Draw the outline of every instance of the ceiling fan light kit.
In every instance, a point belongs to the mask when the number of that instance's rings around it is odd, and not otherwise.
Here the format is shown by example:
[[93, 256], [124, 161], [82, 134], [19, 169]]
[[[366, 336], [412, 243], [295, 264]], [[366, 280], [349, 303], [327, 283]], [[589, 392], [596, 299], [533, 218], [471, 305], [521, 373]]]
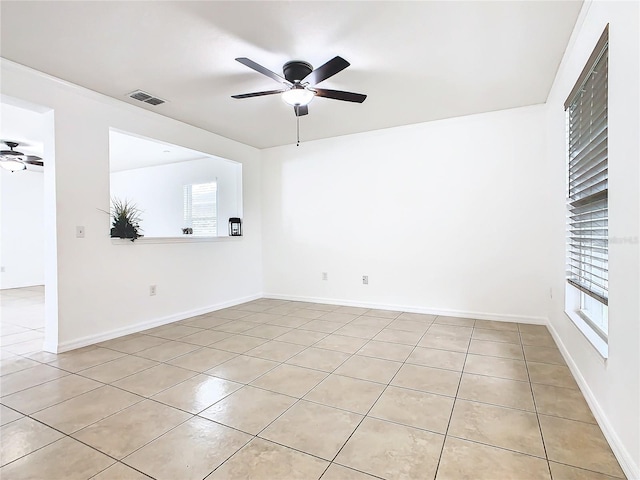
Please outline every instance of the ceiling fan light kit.
[[282, 100], [286, 103], [292, 106], [306, 106], [312, 101], [316, 93], [301, 86], [299, 87], [295, 87], [282, 93]]
[[13, 159], [2, 159], [0, 162], [0, 167], [12, 172], [18, 171], [26, 169], [26, 164], [19, 160]]
[[284, 102], [294, 107], [294, 112], [297, 118], [297, 124], [298, 138], [297, 145], [299, 145], [299, 117], [308, 114], [308, 105], [316, 96], [357, 103], [363, 103], [367, 95], [350, 92], [315, 88], [316, 85], [345, 69], [351, 64], [338, 55], [315, 70], [310, 63], [302, 61], [289, 61], [283, 65], [283, 77], [255, 62], [245, 57], [235, 58], [238, 62], [284, 85], [284, 89], [263, 91], [237, 95], [232, 95], [232, 98], [241, 99], [268, 95], [279, 94]]

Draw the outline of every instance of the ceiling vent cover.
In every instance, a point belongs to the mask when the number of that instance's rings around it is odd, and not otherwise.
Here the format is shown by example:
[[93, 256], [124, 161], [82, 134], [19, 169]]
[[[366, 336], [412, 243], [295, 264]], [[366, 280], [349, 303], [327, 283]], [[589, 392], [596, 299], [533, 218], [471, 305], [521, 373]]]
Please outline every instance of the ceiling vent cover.
[[161, 99], [141, 90], [136, 90], [126, 95], [129, 97], [136, 100], [156, 106], [165, 103], [166, 101]]

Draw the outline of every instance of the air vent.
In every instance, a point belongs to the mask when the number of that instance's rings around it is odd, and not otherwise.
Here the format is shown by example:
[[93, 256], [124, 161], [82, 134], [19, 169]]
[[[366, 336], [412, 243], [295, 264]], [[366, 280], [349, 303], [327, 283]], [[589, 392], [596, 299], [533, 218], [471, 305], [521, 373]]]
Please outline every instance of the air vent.
[[146, 103], [156, 106], [165, 103], [165, 100], [153, 96], [145, 92], [140, 90], [136, 90], [128, 94], [128, 97]]
[[144, 101], [152, 105], [159, 105], [163, 103], [165, 103], [165, 101], [158, 98], [155, 98], [153, 97]]

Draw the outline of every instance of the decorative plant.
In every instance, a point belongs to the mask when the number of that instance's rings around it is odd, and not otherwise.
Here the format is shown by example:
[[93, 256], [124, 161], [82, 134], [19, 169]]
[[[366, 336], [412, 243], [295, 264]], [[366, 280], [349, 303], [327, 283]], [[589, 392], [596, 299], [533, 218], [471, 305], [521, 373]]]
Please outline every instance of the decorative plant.
[[132, 242], [138, 238], [143, 236], [139, 224], [140, 220], [140, 211], [135, 204], [127, 200], [121, 200], [116, 198], [112, 198], [111, 203], [112, 203], [111, 210], [112, 221], [111, 236], [113, 238], [131, 239]]

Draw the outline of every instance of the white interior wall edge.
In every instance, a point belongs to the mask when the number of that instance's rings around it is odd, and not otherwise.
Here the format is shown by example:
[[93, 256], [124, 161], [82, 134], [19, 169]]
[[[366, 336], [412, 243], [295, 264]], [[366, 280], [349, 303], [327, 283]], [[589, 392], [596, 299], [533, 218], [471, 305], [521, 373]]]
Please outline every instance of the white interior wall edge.
[[556, 330], [552, 324], [548, 324], [548, 328], [579, 387], [588, 405], [612, 450], [617, 459], [620, 463], [622, 469], [629, 480], [635, 480], [640, 479], [640, 472], [634, 463], [632, 457], [609, 420], [605, 411], [601, 406], [578, 366], [571, 356], [569, 351]]
[[222, 309], [231, 307], [262, 298], [261, 294], [257, 294], [205, 307], [191, 310], [135, 324], [94, 335], [87, 336], [62, 343], [56, 346], [59, 354], [68, 351], [121, 337], [127, 335], [142, 332], [146, 330], [193, 317], [208, 314]]
[[285, 295], [265, 293], [264, 298], [325, 304], [367, 308], [423, 314], [452, 317], [467, 318], [481, 320], [489, 320], [503, 322], [513, 322], [540, 325], [547, 325], [548, 321], [547, 317], [541, 316], [529, 316], [513, 314], [504, 314], [485, 312], [426, 308], [418, 306], [351, 301], [347, 299], [342, 299], [315, 297], [304, 297]]
[[44, 172], [44, 241], [45, 245], [44, 262], [45, 290], [45, 311], [44, 350], [54, 352], [57, 348], [59, 332], [58, 275], [58, 240], [56, 227], [58, 218], [56, 184], [55, 179], [56, 173], [55, 150], [55, 113], [52, 109], [44, 113], [46, 125], [44, 141], [44, 158], [50, 163]]
[[[640, 235], [640, 144], [638, 140], [640, 125], [640, 8], [639, 2], [587, 1], [583, 6], [548, 98], [547, 141], [547, 159], [551, 201], [549, 207], [550, 240], [548, 256], [551, 262], [549, 283], [554, 294], [548, 301], [549, 328], [628, 479], [640, 480], [640, 290], [640, 247], [637, 240]], [[609, 30], [608, 103], [609, 240], [609, 317], [608, 358], [604, 359], [565, 313], [566, 260], [566, 116], [563, 105], [608, 23]]]
[[[57, 216], [49, 227], [55, 240], [49, 243], [57, 250], [48, 253], [48, 259], [57, 259], [57, 271], [45, 273], [46, 309], [58, 307], [57, 339], [47, 340], [46, 349], [54, 351], [85, 339], [122, 331], [186, 312], [204, 309], [240, 298], [254, 297], [262, 292], [260, 184], [260, 150], [70, 83], [1, 58], [2, 94], [50, 109], [55, 126], [53, 148], [55, 178], [50, 192], [45, 191]], [[243, 238], [241, 242], [221, 242], [148, 245], [144, 248], [126, 248], [113, 244], [109, 236], [110, 223], [109, 212], [109, 131], [110, 127], [243, 163]], [[75, 226], [85, 226], [85, 238], [75, 238]], [[157, 295], [150, 296], [149, 285], [157, 285]], [[46, 337], [57, 329], [47, 324]]]

